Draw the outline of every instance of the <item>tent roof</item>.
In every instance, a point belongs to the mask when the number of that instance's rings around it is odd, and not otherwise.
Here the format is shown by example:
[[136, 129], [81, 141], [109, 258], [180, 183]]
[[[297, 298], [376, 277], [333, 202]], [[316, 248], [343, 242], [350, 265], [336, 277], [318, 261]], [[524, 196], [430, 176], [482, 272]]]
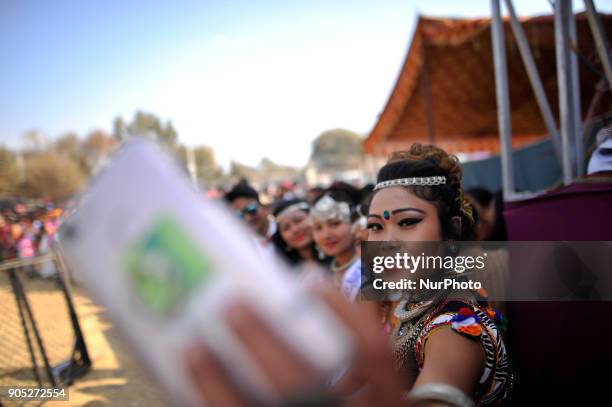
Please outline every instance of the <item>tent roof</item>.
[[[417, 142], [433, 142], [453, 152], [497, 151], [499, 147], [494, 73], [491, 34], [489, 18], [468, 19], [431, 18], [420, 16], [408, 53], [393, 90], [377, 123], [364, 143], [364, 150], [369, 153], [381, 153]], [[513, 146], [522, 145], [546, 136], [547, 132], [534, 96], [508, 20], [504, 21], [512, 122]], [[550, 15], [521, 20], [553, 113], [558, 116], [554, 17]], [[585, 13], [575, 15], [577, 24], [582, 112], [586, 112], [595, 92], [595, 87], [601, 76], [596, 71], [601, 69]], [[608, 38], [612, 38], [612, 15], [601, 14]], [[429, 128], [426, 108], [429, 99], [432, 127]], [[604, 107], [610, 108], [609, 94]]]

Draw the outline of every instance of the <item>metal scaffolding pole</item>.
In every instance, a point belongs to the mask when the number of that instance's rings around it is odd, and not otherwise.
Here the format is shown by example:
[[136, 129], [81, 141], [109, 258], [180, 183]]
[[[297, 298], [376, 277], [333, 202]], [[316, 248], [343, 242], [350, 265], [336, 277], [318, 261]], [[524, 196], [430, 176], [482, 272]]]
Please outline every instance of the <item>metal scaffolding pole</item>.
[[596, 43], [598, 53], [602, 63], [609, 88], [612, 89], [612, 63], [609, 50], [610, 50], [602, 24], [592, 0], [584, 0], [584, 2], [588, 19], [591, 30]]
[[511, 26], [517, 42], [519, 50], [540, 110], [549, 134], [553, 142], [560, 163], [562, 158], [561, 151], [561, 137], [558, 131], [556, 123], [541, 80], [525, 34], [522, 26], [517, 16], [511, 0], [505, 0], [506, 5], [509, 13]]
[[570, 0], [557, 0], [555, 3], [555, 31], [557, 63], [557, 76], [559, 92], [560, 117], [561, 127], [563, 180], [565, 185], [570, 184], [573, 178], [572, 163], [572, 152], [573, 148], [571, 144], [574, 139], [571, 135], [575, 132], [574, 121], [571, 66], [569, 52], [569, 34]]
[[500, 135], [502, 178], [503, 192], [504, 200], [510, 200], [515, 191], [514, 186], [514, 177], [512, 157], [512, 146], [511, 139], [512, 135], [508, 86], [507, 68], [504, 30], [500, 8], [500, 0], [491, 0], [492, 20], [492, 39], [495, 75], [498, 117], [498, 124]]
[[570, 1], [569, 22], [570, 50], [571, 50], [570, 57], [572, 80], [572, 90], [574, 118], [574, 146], [575, 174], [579, 177], [583, 176], [585, 172], [584, 157], [584, 144], [582, 134], [582, 115], [580, 89], [580, 79], [578, 59], [578, 42], [576, 26], [576, 22], [572, 8], [572, 4]]

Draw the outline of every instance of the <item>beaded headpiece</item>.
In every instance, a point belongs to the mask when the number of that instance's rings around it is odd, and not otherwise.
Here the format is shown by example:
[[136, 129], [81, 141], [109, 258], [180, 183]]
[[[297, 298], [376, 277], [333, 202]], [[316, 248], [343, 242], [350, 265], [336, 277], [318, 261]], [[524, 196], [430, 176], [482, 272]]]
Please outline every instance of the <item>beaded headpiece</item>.
[[[427, 177], [413, 177], [396, 179], [380, 182], [374, 187], [374, 191], [384, 188], [399, 186], [433, 186], [446, 184], [446, 176], [429, 176]], [[465, 198], [462, 189], [457, 199], [460, 209], [469, 219], [473, 221], [473, 211], [470, 202]], [[385, 213], [385, 219], [389, 219], [389, 215]]]
[[431, 176], [427, 177], [415, 177], [395, 179], [381, 182], [377, 183], [374, 189], [375, 191], [383, 188], [399, 186], [428, 186], [441, 185], [446, 183], [446, 177], [442, 176]]

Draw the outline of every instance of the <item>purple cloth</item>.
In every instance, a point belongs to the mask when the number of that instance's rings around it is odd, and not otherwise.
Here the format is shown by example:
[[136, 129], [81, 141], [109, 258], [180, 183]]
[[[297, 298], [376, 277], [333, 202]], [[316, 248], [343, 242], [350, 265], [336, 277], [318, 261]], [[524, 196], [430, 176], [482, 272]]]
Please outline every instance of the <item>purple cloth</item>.
[[575, 184], [557, 189], [539, 197], [523, 201], [506, 204], [504, 214], [507, 224], [508, 240], [517, 241], [548, 241], [567, 240], [571, 241], [594, 240], [612, 240], [612, 182], [608, 183]]
[[[607, 371], [612, 364], [612, 323], [612, 302], [510, 302], [508, 306], [510, 325], [508, 340], [517, 377], [513, 405], [597, 405], [603, 401], [609, 402]], [[509, 240], [520, 241], [559, 241], [612, 240], [612, 182], [606, 183], [582, 183], [560, 188], [529, 200], [506, 204], [504, 214], [506, 220]], [[518, 273], [534, 273], [529, 269], [516, 270], [512, 269], [511, 280], [523, 279]]]

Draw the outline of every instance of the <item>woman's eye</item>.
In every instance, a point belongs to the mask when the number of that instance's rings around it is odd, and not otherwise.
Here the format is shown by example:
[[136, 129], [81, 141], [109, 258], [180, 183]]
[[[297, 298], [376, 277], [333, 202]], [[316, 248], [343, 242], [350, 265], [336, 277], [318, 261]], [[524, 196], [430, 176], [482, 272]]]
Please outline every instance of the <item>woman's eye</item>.
[[367, 224], [367, 229], [373, 231], [378, 231], [382, 230], [382, 225], [377, 223], [371, 223]]
[[410, 218], [406, 218], [399, 221], [398, 224], [401, 227], [412, 226], [417, 224], [422, 221], [422, 219]]

